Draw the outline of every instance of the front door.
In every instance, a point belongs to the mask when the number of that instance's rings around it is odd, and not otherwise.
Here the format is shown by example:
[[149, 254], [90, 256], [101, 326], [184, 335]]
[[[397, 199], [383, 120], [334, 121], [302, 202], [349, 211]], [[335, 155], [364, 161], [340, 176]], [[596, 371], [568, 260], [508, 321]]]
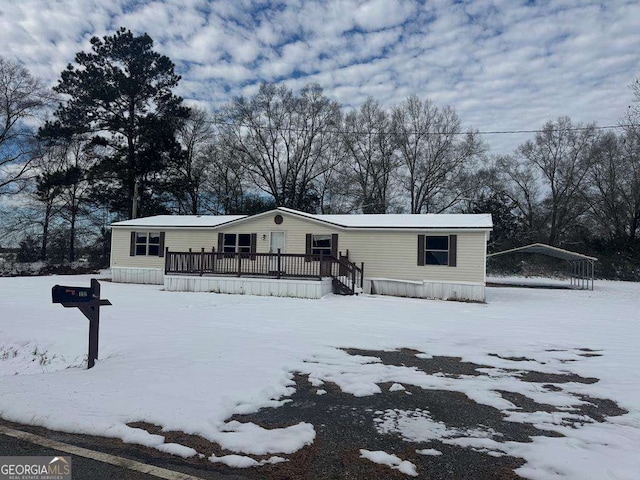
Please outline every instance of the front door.
[[[279, 249], [281, 253], [285, 253], [285, 232], [270, 232], [270, 254], [277, 254]], [[278, 270], [277, 265], [277, 257], [271, 257], [270, 262], [270, 271], [275, 272]]]

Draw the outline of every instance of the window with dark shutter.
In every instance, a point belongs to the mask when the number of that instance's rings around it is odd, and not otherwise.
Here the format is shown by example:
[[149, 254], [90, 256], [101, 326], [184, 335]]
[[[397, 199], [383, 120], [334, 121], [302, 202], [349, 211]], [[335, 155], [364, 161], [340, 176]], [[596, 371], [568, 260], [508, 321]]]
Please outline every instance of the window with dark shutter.
[[426, 236], [425, 243], [425, 265], [448, 265], [449, 257], [449, 236]]
[[235, 253], [243, 254], [243, 257], [249, 257], [251, 253], [256, 253], [257, 234], [245, 234], [226, 233], [220, 234], [219, 241], [222, 244], [221, 251], [226, 254], [237, 254]]
[[160, 257], [164, 255], [163, 248], [164, 250], [164, 232], [142, 232], [139, 231], [131, 233], [130, 246], [130, 256], [158, 256]]
[[314, 257], [314, 260], [323, 257], [329, 257], [332, 253], [332, 235], [328, 234], [324, 235], [312, 235], [312, 247], [311, 252]]
[[417, 262], [418, 266], [431, 265], [435, 265], [455, 267], [457, 263], [457, 235], [418, 235], [418, 243]]

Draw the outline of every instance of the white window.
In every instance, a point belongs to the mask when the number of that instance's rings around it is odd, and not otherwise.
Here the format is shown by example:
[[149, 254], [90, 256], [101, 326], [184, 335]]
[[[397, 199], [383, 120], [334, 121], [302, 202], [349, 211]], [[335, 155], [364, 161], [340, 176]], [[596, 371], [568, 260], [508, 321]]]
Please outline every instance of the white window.
[[135, 232], [135, 256], [160, 256], [160, 232]]
[[311, 253], [314, 255], [327, 257], [332, 254], [332, 237], [329, 233], [329, 235], [312, 235], [312, 249]]
[[449, 236], [425, 236], [425, 265], [449, 265]]
[[251, 234], [224, 234], [223, 245], [223, 253], [251, 253]]

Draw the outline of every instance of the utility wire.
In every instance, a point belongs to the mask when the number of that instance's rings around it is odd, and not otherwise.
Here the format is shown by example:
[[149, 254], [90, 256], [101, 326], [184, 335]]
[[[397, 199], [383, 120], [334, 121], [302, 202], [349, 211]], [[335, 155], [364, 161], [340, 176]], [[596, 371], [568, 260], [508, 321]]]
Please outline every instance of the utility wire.
[[[457, 132], [435, 131], [410, 131], [405, 133], [417, 135], [466, 135], [470, 133], [481, 135], [496, 135], [545, 133], [550, 129], [524, 129], [522, 130], [508, 130], [474, 131], [470, 130]], [[272, 130], [301, 133], [310, 130], [294, 127], [279, 127], [272, 125], [262, 125], [237, 122], [228, 122], [217, 120], [209, 120], [210, 124], [222, 126], [242, 127], [265, 130]], [[551, 129], [551, 131], [575, 131], [598, 130], [608, 130], [635, 127], [640, 127], [640, 124], [619, 124], [621, 125], [590, 126], [565, 128], [559, 129]], [[366, 135], [370, 134], [387, 135], [392, 135], [396, 132], [369, 130], [356, 130], [328, 129], [323, 132], [330, 133], [350, 135]]]

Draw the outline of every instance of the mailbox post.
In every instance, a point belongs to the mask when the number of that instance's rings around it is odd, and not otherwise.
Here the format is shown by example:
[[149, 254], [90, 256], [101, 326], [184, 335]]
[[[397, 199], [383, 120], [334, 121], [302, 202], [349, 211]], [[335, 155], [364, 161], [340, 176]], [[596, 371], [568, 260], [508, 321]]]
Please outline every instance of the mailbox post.
[[52, 302], [61, 304], [66, 308], [76, 307], [82, 312], [89, 321], [88, 369], [93, 367], [98, 356], [99, 314], [100, 306], [112, 305], [110, 301], [105, 299], [100, 299], [100, 283], [95, 279], [91, 279], [91, 287], [78, 287], [55, 285], [52, 289]]

